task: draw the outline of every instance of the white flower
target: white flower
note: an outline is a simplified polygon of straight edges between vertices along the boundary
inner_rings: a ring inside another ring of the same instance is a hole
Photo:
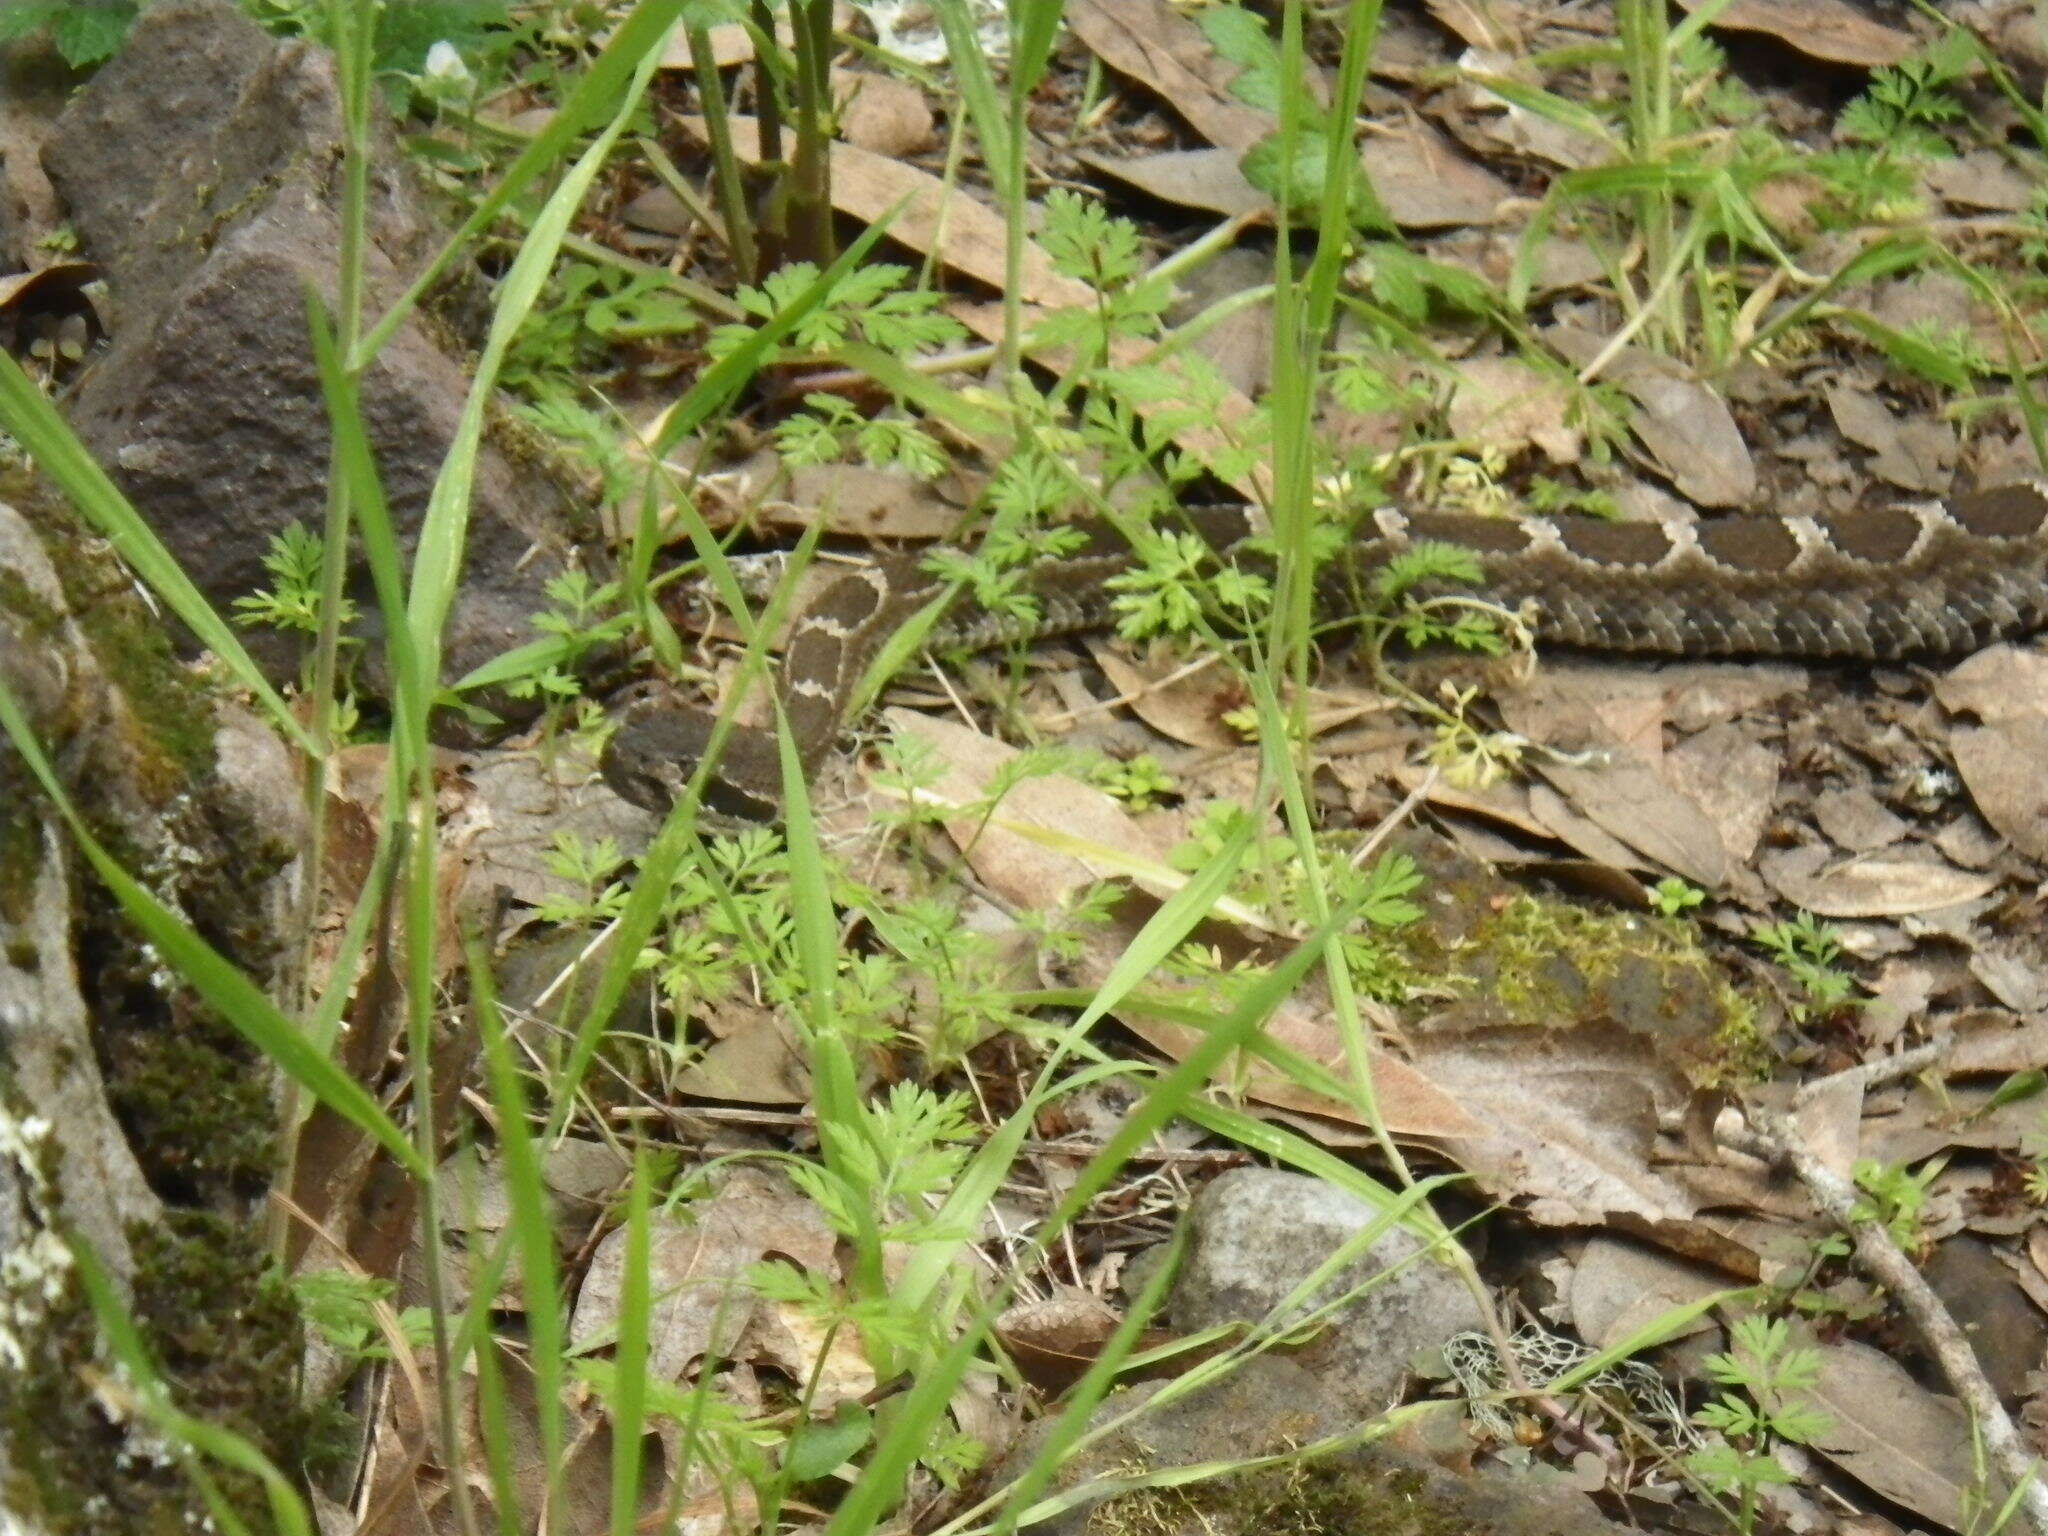
[[[466,99],[473,87],[474,78],[456,46],[445,39],[433,43],[427,53],[418,83],[422,94],[439,104],[454,104]]]

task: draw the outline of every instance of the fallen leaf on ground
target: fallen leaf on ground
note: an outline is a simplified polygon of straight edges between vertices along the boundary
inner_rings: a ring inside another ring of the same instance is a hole
[[[1497,449],[1511,458],[1530,445],[1540,449],[1553,465],[1576,462],[1582,448],[1582,434],[1570,423],[1575,402],[1563,381],[1512,358],[1481,358],[1458,363],[1448,413],[1448,425],[1459,441],[1476,449]]]
[[[743,1166],[729,1172],[711,1196],[650,1219],[649,1374],[658,1380],[679,1381],[695,1362],[708,1356],[729,1359],[754,1315],[760,1298],[742,1278],[753,1265],[772,1255],[817,1274],[833,1275],[837,1238],[816,1207],[780,1177]],[[614,1335],[623,1289],[627,1232],[622,1226],[606,1237],[591,1258],[569,1327],[572,1348],[582,1350]]]
[[[1883,25],[1844,0],[1735,0],[1713,16],[1713,28],[1767,33],[1814,58],[1866,68],[1895,65],[1912,54],[1918,45],[1912,33]],[[1687,12],[1698,11],[1706,0],[1679,0]]]
[[[1271,198],[1246,180],[1240,168],[1241,153],[1231,149],[1200,148],[1129,157],[1111,156],[1085,150],[1077,152],[1077,158],[1092,168],[1159,199],[1182,206],[1202,209],[1230,217],[1271,216]]]
[[[1452,140],[1419,118],[1410,118],[1393,128],[1373,131],[1360,146],[1360,159],[1388,215],[1402,228],[1431,229],[1494,223],[1501,215],[1502,207],[1516,194],[1508,184],[1458,149]]]
[[[1832,1424],[1813,1440],[1813,1449],[1873,1491],[1950,1530],[1962,1528],[1964,1495],[1974,1486],[1969,1421],[1954,1401],[1926,1390],[1886,1353],[1863,1343],[1840,1341],[1816,1345],[1822,1358],[1819,1383],[1805,1398],[1828,1415]]]
[[[1997,876],[1957,869],[1944,863],[1907,857],[1856,856],[1835,863],[1825,848],[1812,846],[1772,851],[1759,862],[1758,871],[1788,902],[1821,916],[1837,918],[1895,917],[1936,910],[1981,898],[1999,885]]]
[[[1110,68],[1152,91],[1212,145],[1243,152],[1274,131],[1273,117],[1233,97],[1227,88],[1239,68],[1219,58],[1196,23],[1162,0],[1070,0],[1064,15],[1073,34]]]
[[[934,255],[956,269],[998,289],[1004,287],[1006,230],[1001,214],[921,168],[844,143],[832,145],[831,190],[834,208],[865,223],[877,223],[901,202],[902,207],[888,227],[889,238],[922,252]],[[1058,272],[1044,249],[1027,237],[1024,248],[1020,293],[1027,303],[1056,306],[1092,306],[1096,295],[1088,285]],[[753,117],[733,116],[730,121],[736,155],[747,165],[760,163],[759,128]],[[707,137],[704,118],[681,117],[679,124],[701,142]]]

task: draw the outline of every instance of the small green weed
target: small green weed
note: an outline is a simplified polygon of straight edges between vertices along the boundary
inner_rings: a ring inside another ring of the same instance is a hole
[[[1928,1192],[1933,1182],[1945,1168],[1948,1160],[1945,1154],[1930,1159],[1916,1172],[1903,1165],[1886,1165],[1870,1159],[1857,1160],[1851,1173],[1862,1196],[1850,1212],[1854,1220],[1880,1223],[1893,1242],[1908,1255],[1923,1255],[1931,1244],[1922,1224]]]
[[[1674,917],[1701,905],[1705,899],[1705,893],[1676,877],[1666,876],[1650,889],[1651,904],[1661,914],[1667,917]]]
[[[1752,1315],[1737,1322],[1732,1329],[1732,1350],[1708,1357],[1704,1366],[1713,1379],[1731,1389],[1695,1413],[1695,1422],[1720,1434],[1722,1440],[1688,1456],[1687,1468],[1713,1495],[1738,1498],[1735,1525],[1746,1536],[1757,1529],[1757,1498],[1762,1489],[1794,1483],[1797,1477],[1777,1459],[1772,1448],[1779,1442],[1810,1443],[1833,1422],[1825,1413],[1798,1399],[1817,1385],[1821,1361],[1817,1350],[1791,1346],[1786,1322]]]
[[[100,64],[118,52],[134,22],[139,7],[134,0],[20,0],[0,11],[0,47],[36,35],[44,35],[72,69],[83,69]]]
[[[1151,754],[1141,754],[1125,761],[1107,761],[1095,771],[1095,781],[1110,795],[1135,810],[1151,809],[1178,792],[1173,778]]]
[[[1804,993],[1804,1000],[1794,1006],[1797,1021],[1830,1017],[1851,1005],[1856,986],[1854,978],[1838,966],[1843,954],[1838,933],[1809,913],[1801,912],[1795,918],[1757,927],[1751,937],[1783,966]]]
[[[1836,139],[1859,147],[1839,149],[1811,158],[1810,167],[1831,189],[1843,221],[1904,219],[1918,214],[1918,168],[1924,161],[1951,157],[1955,151],[1947,135],[1966,122],[1966,111],[1950,89],[1974,69],[1981,54],[1969,32],[1953,27],[1941,34],[1919,57],[1874,71],[1869,89],[1843,109],[1836,122]]]

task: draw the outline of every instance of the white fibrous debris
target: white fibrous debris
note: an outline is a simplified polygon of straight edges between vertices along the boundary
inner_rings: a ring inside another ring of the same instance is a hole
[[[930,0],[852,0],[855,5],[867,15],[875,31],[878,47],[884,52],[914,64],[929,66],[945,62],[949,51]],[[968,10],[976,19],[978,39],[985,55],[996,64],[1007,57],[1010,38],[1005,0],[968,0]]]

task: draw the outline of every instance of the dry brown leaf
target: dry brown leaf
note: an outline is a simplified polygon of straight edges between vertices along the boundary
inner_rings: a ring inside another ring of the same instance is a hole
[[[1655,769],[1628,751],[1602,715],[1616,706],[1605,694],[1607,668],[1558,666],[1545,669],[1526,685],[1498,695],[1503,717],[1512,730],[1571,755],[1594,753],[1606,757],[1600,766],[1537,755],[1531,765],[1579,812],[1604,831],[1696,885],[1717,890],[1729,878],[1729,857],[1714,823],[1693,800],[1673,788]]]
[[[695,1361],[706,1356],[730,1357],[754,1315],[759,1297],[741,1278],[750,1267],[768,1257],[785,1259],[818,1274],[833,1274],[837,1238],[817,1208],[784,1179],[752,1167],[737,1167],[727,1174],[710,1197],[685,1207],[681,1214],[653,1217],[649,1230],[651,1314],[648,1370],[657,1380],[678,1381]],[[622,1227],[607,1236],[594,1253],[577,1299],[570,1330],[571,1346],[581,1349],[614,1333],[623,1290],[627,1231]]]
[[[1956,729],[1951,742],[1957,768],[1983,818],[2032,859],[2048,859],[2048,783],[2039,770],[2048,757],[2048,663],[2048,655],[2008,645],[1991,646],[1953,669],[1936,683],[1936,696],[1948,710],[1976,715],[1982,725]]]
[[[1091,1291],[1073,1285],[1058,1285],[1044,1298],[1012,1305],[993,1323],[993,1333],[1031,1383],[1049,1397],[1055,1397],[1083,1375],[1093,1363],[1122,1320],[1117,1310]]]
[[[1987,726],[2032,718],[2048,710],[2048,653],[2009,644],[1999,644],[1985,648],[1952,668],[1935,682],[1935,698],[1950,712],[1973,715]]]
[[[1627,1239],[1601,1234],[1589,1239],[1573,1271],[1567,1297],[1574,1326],[1586,1343],[1602,1349],[1626,1339],[1665,1313],[1727,1287],[1727,1275]],[[1690,1334],[1713,1328],[1712,1317],[1699,1317],[1684,1332]]]
[[[847,143],[862,150],[889,158],[918,154],[932,145],[936,120],[928,99],[916,86],[890,73],[844,71],[835,73],[834,84],[840,134]]]
[[[701,1021],[714,1037],[675,1078],[675,1089],[691,1096],[763,1106],[784,1106],[808,1102],[811,1092],[808,1054],[788,1021],[779,1010],[762,1007],[742,998],[731,998],[706,1008]]]
[[[1192,665],[1183,658],[1132,657],[1114,643],[1092,642],[1089,652],[1119,695],[1146,725],[1185,745],[1224,750],[1243,745],[1243,736],[1222,721],[1222,715],[1244,703],[1243,689],[1227,667],[1212,655]]]
[[[1974,1486],[1969,1420],[1953,1400],[1928,1391],[1885,1352],[1861,1343],[1841,1341],[1816,1345],[1821,1355],[1820,1380],[1807,1399],[1833,1421],[1812,1443],[1813,1449],[1873,1491],[1944,1527],[1957,1530],[1962,1523],[1964,1493]]]
[[[946,494],[946,487],[897,471],[862,465],[788,465],[773,448],[764,448],[741,462],[697,478],[695,501],[707,524],[720,532],[743,522],[800,531],[819,521],[828,533],[875,540],[941,540],[955,533],[962,514],[961,502]],[[694,456],[686,451],[670,455],[670,463],[686,463]],[[971,500],[973,486],[963,486]]]
[[[1937,910],[1984,897],[1999,884],[1997,876],[1957,869],[1944,863],[1906,857],[1857,856],[1831,863],[1826,850],[1815,846],[1773,851],[1759,862],[1759,874],[1788,901],[1817,915],[1838,918],[1894,917]]]
[[[1682,740],[1664,756],[1662,774],[1675,790],[1699,807],[1714,826],[1733,866],[1744,865],[1754,852],[1773,813],[1781,765],[1780,754],[1739,725],[1725,721]]]
[[[1868,68],[1895,65],[1914,52],[1918,44],[1911,33],[1883,25],[1846,0],[1734,0],[1713,19],[1714,28],[1765,33],[1816,59]],[[1706,0],[1679,0],[1687,12],[1698,10]]]
[[[1108,66],[1151,90],[1211,144],[1242,153],[1273,131],[1273,118],[1233,97],[1227,89],[1238,68],[1219,59],[1198,26],[1163,0],[1070,0],[1065,15],[1073,34]]]
[[[1640,407],[1630,424],[1682,495],[1702,507],[1733,507],[1747,505],[1756,494],[1756,468],[1747,444],[1722,398],[1701,382],[1645,371],[1617,371],[1616,380]]]
[[[977,877],[1007,901],[1029,912],[1048,912],[1074,892],[1111,877],[1131,874],[1133,862],[1165,869],[1168,849],[1105,792],[1060,773],[1022,779],[987,817],[963,814],[947,826]],[[962,725],[894,707],[884,713],[893,733],[928,750],[945,771],[924,792],[936,802],[972,808],[986,797],[996,776],[1020,755],[1013,748]],[[1047,840],[1029,836],[1028,828],[1048,834]]]
[[[1582,447],[1582,434],[1571,422],[1573,397],[1563,382],[1512,358],[1481,358],[1458,363],[1448,413],[1449,428],[1461,443],[1477,449],[1496,449],[1511,457],[1530,445],[1540,449],[1553,464],[1576,462]]]
[[[1650,1229],[1687,1225],[1695,1214],[1695,1199],[1660,1167],[1655,1152],[1659,1106],[1674,1110],[1686,1100],[1688,1085],[1642,1036],[1612,1026],[1588,1024],[1570,1028],[1519,1027],[1427,1035],[1417,1040],[1412,1063],[1487,1129],[1479,1135],[1446,1141],[1444,1150],[1496,1198],[1513,1200],[1541,1224],[1601,1227],[1623,1215]]]
[[[841,1405],[862,1400],[874,1391],[877,1381],[873,1366],[866,1360],[856,1329],[844,1327],[836,1320],[826,1320],[799,1305],[770,1302],[758,1304],[740,1348],[742,1357],[775,1368],[791,1381],[806,1384],[809,1412],[813,1419],[830,1418]]]
[[[1898,843],[1910,830],[1909,824],[1886,808],[1867,788],[1857,785],[1824,791],[1813,798],[1812,807],[1816,823],[1833,842],[1850,852],[1859,853],[1869,852]]]
[[[1471,47],[1486,49],[1507,50],[1516,46],[1520,39],[1511,19],[1497,14],[1500,8],[1489,0],[1427,0],[1428,9],[1433,16],[1460,39]]]
[[[1149,195],[1180,206],[1202,209],[1230,217],[1271,217],[1271,199],[1246,180],[1238,165],[1242,157],[1238,151],[1213,147],[1184,150],[1171,150],[1135,157],[1110,156],[1091,151],[1077,151],[1078,160]]]
[[[1000,290],[1005,282],[1005,222],[1000,214],[934,175],[915,166],[846,144],[832,145],[832,200],[836,210],[867,223],[877,223],[901,202],[902,208],[888,228],[890,238],[921,252],[933,254],[957,270]],[[1059,273],[1042,247],[1026,239],[1020,292],[1027,303],[1054,306],[1092,306],[1095,293],[1085,284]],[[759,163],[759,127],[751,117],[733,116],[731,122],[735,151],[745,164]],[[686,131],[702,141],[707,130],[701,116],[677,119]]]
[[[1997,150],[1987,147],[1968,151],[1952,158],[1929,161],[1920,172],[1926,185],[1945,201],[1955,206],[1978,210],[2020,213],[2029,207],[2035,192],[2035,183]]]
[[[1419,118],[1411,118],[1394,128],[1375,131],[1361,144],[1361,161],[1388,215],[1402,228],[1434,229],[1495,223],[1514,192],[1508,184],[1460,151],[1449,138]]]

